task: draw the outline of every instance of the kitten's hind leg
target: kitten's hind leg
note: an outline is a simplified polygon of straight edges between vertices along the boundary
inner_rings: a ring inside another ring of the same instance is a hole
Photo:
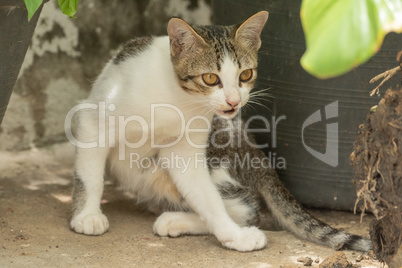
[[[206,224],[195,212],[165,212],[159,216],[153,226],[153,230],[156,235],[163,236],[177,237],[181,235],[205,235],[210,233]],[[234,198],[232,199],[227,199],[223,200],[226,209],[229,215],[236,223],[242,227],[246,227],[251,225],[257,221],[253,207],[244,203],[244,198]]]
[[[153,229],[154,234],[161,236],[177,237],[183,235],[206,235],[211,234],[205,222],[194,212],[165,212],[159,216],[154,224]],[[243,227],[249,226],[251,221],[255,220],[251,215],[253,214],[250,207],[243,203],[242,199],[238,198],[236,199],[224,200],[224,205],[230,216],[236,223]],[[255,230],[255,227],[250,228]]]
[[[211,175],[212,179],[220,194],[223,200],[226,210],[231,218],[239,225],[243,227],[246,226],[254,226],[258,225],[259,219],[258,213],[259,205],[256,198],[248,188],[243,186],[229,175],[228,170],[221,168],[212,170]]]
[[[153,230],[156,235],[163,236],[177,237],[185,234],[192,235],[196,235],[209,234],[209,231],[206,225],[200,218],[196,213],[188,212],[166,212],[159,216],[153,226]]]

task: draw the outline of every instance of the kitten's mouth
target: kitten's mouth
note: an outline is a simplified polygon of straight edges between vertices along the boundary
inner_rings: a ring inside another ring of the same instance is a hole
[[[234,108],[227,110],[216,110],[217,115],[223,116],[224,117],[228,117],[230,118],[235,115],[238,111],[238,109]]]

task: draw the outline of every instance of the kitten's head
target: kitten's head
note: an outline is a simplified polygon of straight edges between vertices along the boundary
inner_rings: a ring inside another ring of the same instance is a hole
[[[241,24],[230,26],[208,26],[192,27],[182,20],[174,18],[169,21],[168,30],[170,41],[171,58],[181,86],[184,90],[192,94],[205,95],[209,104],[217,114],[224,117],[233,118],[238,112],[240,108],[246,104],[249,98],[249,93],[255,83],[257,75],[257,54],[261,44],[260,34],[268,18],[268,12],[262,11],[251,17]]]

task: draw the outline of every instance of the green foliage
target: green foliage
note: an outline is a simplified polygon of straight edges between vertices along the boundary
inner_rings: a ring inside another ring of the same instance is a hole
[[[26,6],[28,13],[28,20],[30,20],[37,10],[41,4],[42,4],[43,0],[24,0],[24,2]]]
[[[402,0],[302,0],[301,17],[303,28],[305,33],[307,50],[301,59],[301,65],[305,70],[319,78],[327,78],[340,75],[363,63],[373,56],[380,48],[384,37],[387,33],[393,31],[398,32],[402,32]]]
[[[64,14],[73,18],[75,14],[77,11],[77,6],[78,0],[58,0],[58,4],[60,8]]]
[[[77,10],[77,6],[78,0],[58,0],[58,4],[61,10],[64,14],[73,18]],[[43,2],[43,0],[24,0],[24,2],[27,8],[28,14],[28,19],[29,21],[36,12],[39,7]]]

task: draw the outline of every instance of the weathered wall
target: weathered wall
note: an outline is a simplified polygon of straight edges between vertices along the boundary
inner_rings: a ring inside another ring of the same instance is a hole
[[[133,37],[147,35],[165,35],[167,20],[173,16],[181,17],[190,23],[199,24],[210,24],[211,10],[207,0],[120,0],[116,1],[104,0],[91,0],[79,1],[78,11],[75,19],[71,19],[61,13],[55,0],[51,1],[45,4],[15,87],[3,122],[0,129],[0,150],[22,150],[65,141],[64,126],[64,118],[68,111],[82,99],[88,95],[92,83],[106,62],[121,44]]]

